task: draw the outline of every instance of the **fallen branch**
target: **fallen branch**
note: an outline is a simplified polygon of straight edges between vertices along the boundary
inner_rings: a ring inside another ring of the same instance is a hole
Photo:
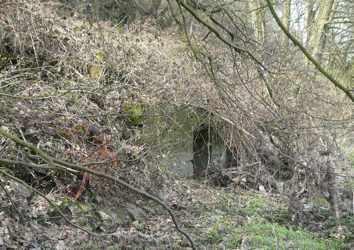
[[[82,171],[93,175],[99,177],[106,179],[125,187],[134,192],[141,195],[146,198],[151,200],[155,202],[161,206],[167,211],[171,218],[177,231],[185,237],[191,245],[192,249],[196,249],[194,245],[193,241],[189,235],[179,228],[175,217],[171,209],[162,201],[158,198],[150,194],[143,190],[139,189],[124,181],[118,178],[113,177],[97,171],[89,169],[80,165],[75,164],[71,163],[51,157],[46,153],[40,149],[22,140],[16,136],[7,131],[2,126],[0,129],[0,135],[11,140],[24,147],[29,149],[38,155],[49,165],[55,168],[60,169],[66,169]],[[7,172],[1,171],[2,174],[6,175],[10,178]],[[84,228],[83,231],[88,232]]]
[[[101,234],[99,235],[89,231],[88,230],[73,223],[69,220],[57,205],[53,203],[50,199],[46,197],[47,196],[35,188],[26,183],[20,179],[16,177],[11,175],[5,171],[4,170],[0,170],[0,174],[9,179],[11,179],[16,182],[22,185],[36,193],[40,196],[44,198],[48,203],[48,204],[54,208],[67,223],[73,227],[77,228],[89,234],[98,236],[102,236],[104,234]]]

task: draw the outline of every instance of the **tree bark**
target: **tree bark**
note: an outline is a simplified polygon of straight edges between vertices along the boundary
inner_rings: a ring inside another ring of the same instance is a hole
[[[315,12],[314,7],[314,0],[306,0],[305,21],[305,26],[306,34],[305,41],[305,45],[308,49],[309,45],[310,37],[312,37],[312,28],[314,21]]]
[[[254,29],[254,32],[256,40],[262,44],[264,43],[265,37],[265,13],[264,8],[261,4],[259,0],[250,0],[249,3],[249,7],[251,14],[251,18]]]
[[[323,1],[319,0],[321,1],[318,1],[319,7],[318,13],[313,29],[313,33],[310,38],[309,43],[312,55],[318,60],[320,58],[320,54],[322,50],[322,39],[326,39],[323,36],[326,26],[330,20],[331,18],[331,14],[335,5],[335,0],[331,0]]]

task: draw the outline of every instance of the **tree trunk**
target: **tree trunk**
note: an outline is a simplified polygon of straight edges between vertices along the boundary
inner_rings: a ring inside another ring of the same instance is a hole
[[[313,28],[313,32],[310,38],[309,45],[313,56],[317,59],[319,59],[322,48],[321,44],[324,44],[321,42],[323,38],[324,39],[323,35],[325,30],[326,25],[327,25],[331,18],[331,14],[335,5],[335,0],[329,0],[325,1],[318,1],[319,7],[317,18]]]
[[[254,30],[255,37],[257,41],[263,44],[265,39],[265,13],[264,8],[261,4],[259,0],[250,0],[249,3],[249,7],[251,14],[251,19]]]
[[[305,43],[307,48],[310,46],[309,41],[310,43],[310,39],[312,36],[312,31],[314,20],[315,13],[314,6],[314,0],[306,0],[305,20],[305,28],[306,32]]]

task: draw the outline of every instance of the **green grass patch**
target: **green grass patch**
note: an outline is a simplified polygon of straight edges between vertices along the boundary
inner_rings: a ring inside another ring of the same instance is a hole
[[[219,216],[209,228],[206,235],[207,237],[208,244],[220,246],[223,245],[227,249],[234,249],[238,248],[242,245],[247,245],[248,249],[259,249],[270,250],[277,249],[282,250],[295,249],[314,250],[343,249],[343,244],[340,240],[327,239],[323,239],[310,232],[303,230],[294,230],[278,224],[269,222],[265,219],[260,217],[255,217],[251,218],[244,224],[235,222],[231,217],[225,216]]]
[[[231,234],[232,236],[226,245],[229,250],[236,246],[235,243],[239,243],[246,239],[251,249],[285,249],[283,250],[292,249],[314,249],[319,250],[338,249],[342,249],[342,242],[335,240],[325,240],[318,238],[312,233],[302,230],[294,230],[280,225],[276,223],[271,223],[261,218],[252,218],[248,223],[241,227],[236,227]]]
[[[248,249],[283,250],[293,249],[306,250],[326,250],[331,249],[335,250],[344,249],[344,242],[333,237],[328,237],[308,231],[302,228],[291,227],[285,203],[257,194],[248,194],[242,196],[240,205],[232,201],[233,211],[231,212],[230,204],[223,202],[223,199],[220,200],[219,206],[205,215],[202,220],[205,221],[205,231],[203,244],[211,246],[211,249],[238,249],[242,246]]]

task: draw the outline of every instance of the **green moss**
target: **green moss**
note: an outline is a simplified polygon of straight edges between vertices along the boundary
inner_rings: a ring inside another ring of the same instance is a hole
[[[144,109],[142,105],[143,104],[137,103],[128,102],[123,104],[122,109],[123,113],[128,116],[127,117],[129,124],[133,126],[137,126],[142,124],[144,119]]]

